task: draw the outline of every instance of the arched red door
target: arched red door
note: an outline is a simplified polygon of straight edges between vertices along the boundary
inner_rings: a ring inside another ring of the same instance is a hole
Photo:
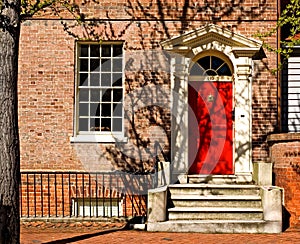
[[[233,107],[232,100],[232,82],[227,82],[193,81],[189,81],[188,97],[190,109],[189,110],[189,166],[190,164],[189,174],[219,174],[224,175],[229,174],[233,174],[233,122],[232,113]]]

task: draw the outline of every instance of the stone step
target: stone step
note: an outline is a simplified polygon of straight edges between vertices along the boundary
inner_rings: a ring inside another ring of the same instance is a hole
[[[201,175],[197,174],[195,175],[187,175],[187,183],[196,183],[215,184],[237,184],[237,179],[235,175],[213,175],[213,177],[212,177],[209,175]]]
[[[260,189],[258,186],[252,185],[241,185],[235,184],[231,185],[219,184],[173,184],[175,185],[170,185],[169,188],[171,195],[178,195],[182,194],[185,195],[189,194],[198,195],[252,195],[259,195]]]
[[[164,222],[147,223],[147,231],[158,232],[187,232],[210,233],[281,233],[282,229],[281,224],[276,222],[267,222],[263,220],[250,220],[245,220],[172,220]]]
[[[230,207],[175,207],[168,209],[169,220],[204,220],[202,219],[211,220],[240,220],[244,219],[251,220],[263,220],[263,208],[252,208]]]
[[[239,207],[254,207],[258,208],[261,207],[261,197],[257,195],[205,195],[207,196],[199,195],[193,195],[189,194],[185,195],[181,194],[182,195],[172,195],[171,198],[172,204],[176,207],[220,207],[224,206]]]

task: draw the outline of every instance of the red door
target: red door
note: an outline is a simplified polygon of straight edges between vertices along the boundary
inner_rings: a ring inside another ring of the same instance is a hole
[[[190,164],[189,174],[219,174],[223,175],[228,174],[233,174],[233,140],[232,99],[232,82],[199,82],[191,81],[189,84],[189,103],[190,107],[189,112],[189,166]]]

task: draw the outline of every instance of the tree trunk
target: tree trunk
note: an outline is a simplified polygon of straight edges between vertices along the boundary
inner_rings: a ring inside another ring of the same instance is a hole
[[[0,3],[0,200],[0,243],[11,244],[20,243],[19,191],[20,171],[19,142],[18,127],[18,113],[17,90],[18,66],[18,51],[20,28],[20,23],[19,19],[20,13],[20,2],[17,0],[2,0]]]

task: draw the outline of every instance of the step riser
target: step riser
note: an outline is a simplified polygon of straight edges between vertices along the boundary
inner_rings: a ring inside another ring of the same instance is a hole
[[[212,223],[208,223],[204,221],[203,223],[199,223],[191,221],[188,221],[188,223],[184,223],[174,221],[170,223],[169,222],[149,223],[147,225],[147,230],[154,232],[187,232],[210,233],[281,233],[282,227],[280,223],[272,223],[261,222],[253,223],[249,222],[245,223],[224,223],[220,222]]]
[[[263,218],[263,213],[214,213],[208,212],[210,213],[206,213],[182,212],[169,212],[169,220],[245,220],[243,219],[252,220],[262,220]]]
[[[226,188],[218,189],[211,189],[193,188],[170,188],[171,197],[173,195],[197,195],[201,196],[218,195],[259,195],[259,190],[257,189],[230,189]]]
[[[260,208],[261,206],[261,201],[234,201],[210,200],[190,200],[182,199],[180,200],[172,200],[173,205],[176,207],[228,207],[247,207],[252,208],[250,207],[256,208]]]
[[[236,184],[236,179],[226,178],[216,178],[210,179],[197,177],[193,178],[194,177],[188,177],[187,182],[190,184],[207,184],[205,183],[214,184]]]

